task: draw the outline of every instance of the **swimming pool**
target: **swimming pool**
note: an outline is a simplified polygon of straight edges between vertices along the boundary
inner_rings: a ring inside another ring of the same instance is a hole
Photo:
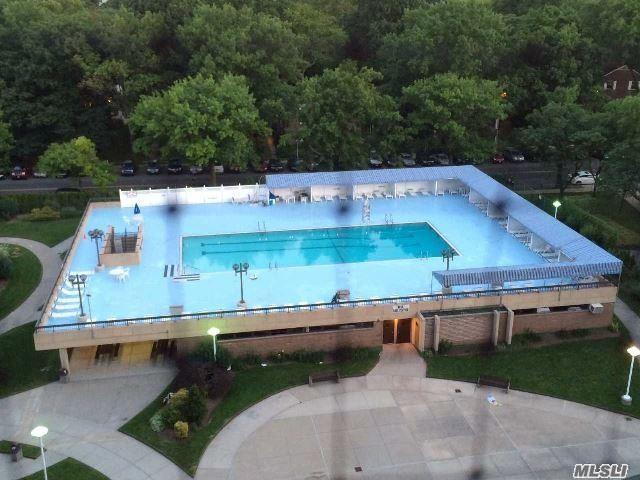
[[[363,262],[436,257],[450,245],[427,223],[416,223],[355,226],[349,227],[272,231],[263,232],[182,237],[182,261],[183,273],[196,273],[229,271],[233,264],[247,262],[253,269],[264,269],[319,265],[357,263]]]

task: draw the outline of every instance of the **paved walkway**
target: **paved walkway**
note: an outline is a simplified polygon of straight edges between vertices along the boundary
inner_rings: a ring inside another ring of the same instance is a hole
[[[640,473],[640,421],[571,402],[515,391],[508,393],[486,389],[475,390],[469,383],[424,378],[424,372],[416,377],[372,373],[364,377],[347,379],[339,384],[325,383],[312,387],[300,386],[275,395],[249,409],[232,421],[211,443],[200,463],[195,480],[346,479],[435,479],[501,478],[506,479],[570,479],[574,463],[628,463],[632,473]],[[386,346],[382,362],[406,353],[397,351],[387,352],[395,346]],[[500,404],[494,406],[486,402],[491,393]],[[382,364],[377,373],[387,367]]]
[[[133,368],[119,376],[82,381],[76,378],[69,384],[52,383],[5,399],[0,399],[0,439],[7,439],[29,443],[35,443],[29,432],[35,426],[41,424],[50,428],[45,440],[47,460],[52,463],[67,457],[72,457],[98,470],[113,480],[189,480],[187,474],[159,453],[134,439],[117,431],[119,427],[145,407],[160,394],[176,373],[173,367],[148,366]],[[0,454],[0,479],[13,480],[42,469],[41,460],[36,461],[24,460],[17,464],[9,462],[8,456]]]
[[[640,346],[640,317],[628,306],[624,303],[621,299],[617,298],[614,307],[614,313],[626,327],[629,331],[631,337],[636,344]]]
[[[43,271],[41,282],[31,295],[17,308],[6,317],[0,320],[0,334],[19,326],[39,319],[40,315],[40,310],[46,302],[58,275],[63,262],[60,257],[60,254],[68,249],[71,243],[72,237],[53,247],[49,247],[37,241],[19,238],[9,237],[0,237],[0,244],[9,244],[18,245],[28,249],[36,255],[41,263]]]

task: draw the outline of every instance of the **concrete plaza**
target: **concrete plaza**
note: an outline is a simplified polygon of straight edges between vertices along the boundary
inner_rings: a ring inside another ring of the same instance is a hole
[[[386,346],[381,363],[366,377],[347,379],[338,384],[327,383],[293,388],[265,400],[246,411],[230,423],[213,441],[203,456],[196,480],[355,479],[458,479],[481,478],[519,479],[571,479],[574,463],[629,463],[631,473],[640,473],[640,421],[571,402],[515,391],[508,393],[493,389],[476,389],[469,383],[424,378],[424,371],[414,367],[415,376],[392,374],[400,362],[409,361],[408,345]],[[494,395],[499,405],[489,405],[487,395]]]

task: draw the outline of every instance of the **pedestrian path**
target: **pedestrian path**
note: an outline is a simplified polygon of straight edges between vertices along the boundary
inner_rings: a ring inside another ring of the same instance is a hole
[[[614,313],[626,327],[629,332],[631,337],[636,345],[640,346],[640,318],[629,306],[624,303],[621,299],[617,298],[614,307]]]
[[[61,258],[60,254],[68,250],[71,243],[72,237],[53,247],[49,247],[39,242],[27,239],[11,237],[0,237],[0,244],[7,244],[18,245],[27,249],[36,255],[42,266],[42,278],[40,283],[28,298],[18,307],[3,319],[0,319],[0,334],[22,325],[39,319],[42,307],[46,302],[58,275],[63,262]]]

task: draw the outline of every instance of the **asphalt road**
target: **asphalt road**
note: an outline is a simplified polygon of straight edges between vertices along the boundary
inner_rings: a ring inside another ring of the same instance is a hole
[[[482,165],[478,167],[490,175],[506,180],[511,179],[514,189],[522,191],[534,189],[551,189],[555,187],[555,172],[552,166],[542,163],[525,163],[520,164]],[[179,175],[147,175],[143,172],[136,175],[129,177],[118,176],[115,185],[120,188],[158,188],[192,186],[213,185],[210,174],[192,175],[187,174]],[[77,188],[77,183],[74,179],[40,178],[31,178],[24,180],[14,180],[8,179],[0,181],[0,194],[23,193],[52,192],[60,188]],[[252,183],[261,181],[265,174],[249,173],[227,173],[217,176],[217,184],[234,185],[240,183]],[[82,182],[82,188],[91,188],[91,180],[84,178]]]

